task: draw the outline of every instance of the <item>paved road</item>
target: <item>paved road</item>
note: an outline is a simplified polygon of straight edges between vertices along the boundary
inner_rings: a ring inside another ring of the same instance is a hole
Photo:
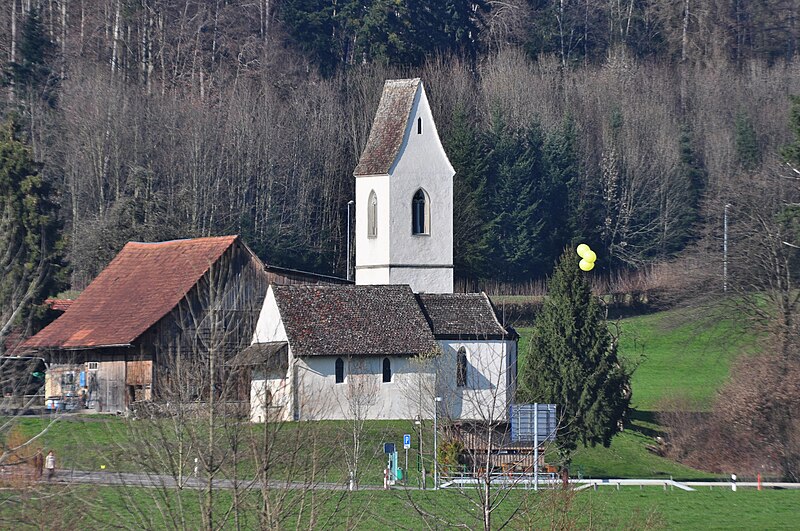
[[[101,485],[175,488],[179,485],[176,479],[168,475],[70,470],[59,470],[52,481],[60,483],[94,484]],[[579,489],[603,487],[638,486],[669,486],[685,490],[692,490],[705,487],[730,489],[732,485],[729,481],[699,481],[679,482],[670,480],[636,479],[605,479],[603,480],[571,480],[571,483]],[[323,490],[342,491],[347,490],[347,484],[325,482],[309,483],[273,480],[268,483],[270,489]],[[237,486],[241,489],[260,488],[260,484],[255,480],[242,480],[216,479],[213,483],[214,487],[220,489],[233,489]],[[208,487],[203,478],[188,477],[181,481],[182,488],[191,489],[203,489]],[[800,489],[800,483],[763,482],[762,487],[769,488]],[[474,486],[474,481],[453,481],[451,487],[467,487]],[[757,482],[738,482],[737,486],[743,488],[757,488]],[[382,490],[380,485],[361,485],[359,490]],[[523,488],[531,485],[517,481],[513,486]],[[417,487],[395,486],[400,489],[418,490]],[[550,482],[550,486],[560,486],[560,482]],[[548,482],[543,482],[539,485],[546,488]]]
[[[109,485],[116,486],[159,487],[176,488],[179,482],[173,476],[152,474],[69,470],[58,470],[52,481],[60,483]],[[342,483],[319,482],[315,483],[292,482],[273,480],[268,483],[269,488],[273,489],[320,490],[347,490],[347,485]],[[260,488],[260,483],[255,480],[243,480],[217,479],[213,481],[214,487],[220,489],[233,489],[237,487],[241,489]],[[202,489],[207,488],[207,483],[203,478],[187,477],[180,481],[182,488],[193,489]],[[381,486],[371,485],[360,485],[359,490],[380,490]]]

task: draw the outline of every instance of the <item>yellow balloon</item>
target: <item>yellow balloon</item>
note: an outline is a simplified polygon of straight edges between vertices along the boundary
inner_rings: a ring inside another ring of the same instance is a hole
[[[591,250],[589,246],[587,244],[583,243],[579,245],[578,245],[576,249],[577,254],[582,258],[584,258],[584,255],[586,252]]]
[[[593,263],[595,262],[597,257],[595,252],[590,249],[583,255],[582,254],[582,258],[588,262]]]
[[[582,259],[579,263],[579,266],[581,270],[586,272],[591,271],[594,267],[594,263],[592,262],[587,261],[586,259]]]

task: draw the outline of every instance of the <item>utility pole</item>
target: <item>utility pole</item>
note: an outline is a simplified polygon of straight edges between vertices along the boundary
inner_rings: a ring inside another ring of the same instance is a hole
[[[346,279],[351,281],[351,254],[350,250],[351,246],[351,206],[354,205],[354,201],[350,200],[347,204],[347,253],[346,268],[347,266]]]
[[[728,266],[728,210],[731,205],[727,202],[724,206],[724,224],[723,231],[724,235],[723,240],[723,292],[727,292]]]
[[[434,490],[438,490],[438,403],[442,402],[442,397],[438,396],[434,398]]]

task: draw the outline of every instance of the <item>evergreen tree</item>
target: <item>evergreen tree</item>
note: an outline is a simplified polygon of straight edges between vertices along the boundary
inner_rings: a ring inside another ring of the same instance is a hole
[[[625,415],[630,401],[630,374],[616,352],[616,342],[608,330],[600,303],[591,293],[586,276],[578,267],[579,257],[568,248],[562,256],[548,284],[548,296],[534,326],[530,342],[530,350],[521,362],[518,396],[520,402],[554,403],[558,406],[560,421],[557,444],[564,465],[568,466],[578,443],[594,446],[599,443],[608,446]]]
[[[789,122],[790,130],[794,137],[791,143],[781,150],[781,154],[785,161],[796,170],[800,172],[800,96],[790,96],[791,104]]]
[[[679,139],[680,161],[677,178],[666,182],[660,193],[659,235],[660,245],[652,250],[663,256],[671,256],[683,249],[686,245],[697,237],[697,225],[700,220],[701,201],[705,190],[707,176],[702,160],[695,149],[692,130],[686,125],[682,127]]]
[[[546,220],[548,226],[546,246],[546,252],[549,263],[554,263],[570,236],[577,233],[579,221],[588,217],[579,197],[570,196],[578,196],[580,185],[580,168],[577,138],[574,121],[567,115],[560,129],[549,135],[544,146],[544,155],[547,173],[545,186],[547,193],[546,204],[548,209]]]
[[[35,99],[39,99],[54,107],[55,103],[57,80],[50,66],[54,53],[54,45],[49,39],[41,20],[39,10],[34,6],[27,15],[22,28],[18,50],[19,57],[17,62],[10,64],[10,77],[14,84],[16,94],[22,100],[31,103]]]
[[[738,162],[742,169],[751,172],[755,170],[760,166],[761,160],[761,155],[757,135],[750,119],[747,114],[743,112],[738,112],[735,123],[736,135],[736,146]]]
[[[463,106],[458,106],[454,112],[452,129],[446,137],[446,150],[456,172],[454,179],[454,210],[453,214],[454,232],[454,268],[457,276],[474,279],[488,276],[486,265],[488,250],[488,236],[486,232],[487,206],[487,195],[485,174],[486,168],[485,159],[476,130],[470,122]]]
[[[544,164],[542,151],[544,139],[538,125],[534,124],[523,130],[516,131],[506,126],[501,117],[495,116],[493,128],[487,140],[489,147],[487,154],[488,183],[492,209],[488,229],[494,276],[506,281],[520,281],[529,279],[546,269],[546,256],[543,243],[546,239],[546,228],[545,204],[541,188],[543,184]]]
[[[400,2],[393,0],[344,0],[334,3],[322,0],[286,0],[281,7],[281,17],[290,34],[302,49],[311,54],[324,74],[332,74],[338,64],[357,64],[363,61],[406,66],[417,66],[422,64],[428,55],[438,52],[462,53],[474,58],[477,51],[478,36],[483,26],[483,13],[489,9],[487,0],[449,0],[438,2],[411,0]]]
[[[342,52],[337,43],[337,34],[340,38],[343,31],[341,25],[342,15],[336,13],[332,2],[325,0],[284,0],[280,8],[281,18],[299,47],[310,55],[324,75],[331,74],[335,69]]]
[[[29,148],[16,139],[13,125],[9,121],[0,130],[0,270],[4,271],[0,279],[0,351],[3,347],[3,339],[15,325],[32,326],[40,315],[33,309],[39,306],[45,296],[56,293],[61,285],[58,277],[61,266],[61,248],[56,206],[52,201],[50,187],[39,172]]]

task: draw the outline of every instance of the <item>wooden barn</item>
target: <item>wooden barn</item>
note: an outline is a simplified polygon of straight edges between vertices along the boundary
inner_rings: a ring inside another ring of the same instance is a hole
[[[232,388],[224,363],[249,344],[269,283],[329,283],[337,279],[277,268],[268,269],[236,235],[152,243],[129,242],[112,261],[61,316],[26,342],[25,347],[39,352],[48,364],[46,396],[100,411],[124,411],[135,402],[154,400],[188,401],[202,399],[211,388],[220,393],[224,383],[226,391]]]

